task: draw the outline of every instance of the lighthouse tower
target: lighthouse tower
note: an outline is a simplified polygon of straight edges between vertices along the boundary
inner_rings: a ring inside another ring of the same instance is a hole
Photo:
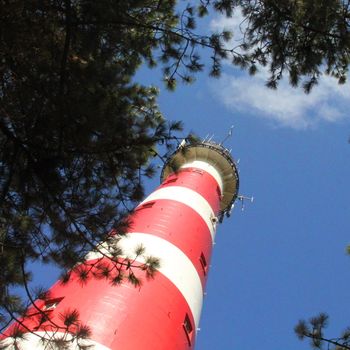
[[[131,223],[127,235],[117,242],[125,256],[132,256],[141,244],[144,248],[146,255],[157,257],[160,261],[160,266],[154,278],[147,280],[137,288],[126,281],[115,287],[107,279],[91,278],[84,285],[75,274],[74,269],[68,282],[63,284],[59,281],[51,287],[49,300],[37,301],[20,323],[12,325],[7,332],[8,338],[2,341],[1,345],[13,343],[12,335],[15,326],[27,335],[20,342],[20,349],[51,349],[41,338],[47,338],[69,340],[69,335],[64,333],[68,327],[62,316],[71,310],[77,310],[80,324],[88,325],[91,331],[90,339],[79,343],[94,346],[90,349],[103,350],[188,350],[194,348],[195,341],[217,224],[231,208],[237,196],[239,180],[236,167],[229,151],[219,144],[204,141],[197,143],[182,143],[177,150],[168,160],[164,166],[161,177],[161,185],[137,206],[131,217]],[[108,250],[101,244],[101,248],[89,254],[85,262],[92,266],[94,261],[109,263]],[[78,349],[77,341],[72,339],[70,349]],[[142,265],[145,258],[141,255],[134,260]],[[136,269],[142,279],[143,269]],[[47,314],[50,321],[45,321],[43,315]]]

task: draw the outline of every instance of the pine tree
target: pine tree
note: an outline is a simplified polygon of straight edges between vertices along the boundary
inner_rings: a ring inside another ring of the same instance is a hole
[[[240,47],[244,52],[243,56],[235,58],[236,62],[244,67],[248,65],[253,73],[257,70],[251,68],[259,64],[269,67],[270,77],[266,85],[271,88],[276,88],[283,75],[287,75],[292,86],[296,86],[301,83],[305,92],[308,93],[319,80],[320,76],[324,73],[336,78],[340,84],[345,84],[348,71],[350,48],[349,21],[350,13],[349,2],[340,0],[299,0],[295,1],[287,0],[266,0],[258,1],[244,0],[231,2],[241,6],[243,13],[246,27],[243,40]]]
[[[44,293],[32,293],[28,285],[30,278],[29,263],[37,260],[56,264],[66,272],[102,241],[106,241],[111,230],[123,233],[127,224],[123,218],[143,196],[142,176],[153,176],[154,170],[149,162],[159,141],[168,141],[173,131],[182,129],[180,123],[167,124],[156,105],[157,88],[143,86],[132,81],[133,76],[143,60],[149,57],[158,44],[153,29],[134,28],[126,24],[130,17],[147,18],[151,22],[160,22],[165,26],[172,26],[177,20],[174,10],[174,2],[166,2],[156,11],[157,2],[76,1],[0,1],[1,24],[0,57],[1,97],[0,114],[0,201],[1,205],[0,226],[0,329],[4,329],[10,320],[23,313],[28,305],[13,292],[13,287],[24,286],[29,302],[41,297]],[[147,270],[150,274],[158,264],[155,259]],[[130,277],[130,281],[136,285],[137,280]],[[114,257],[119,255],[120,251],[114,251]]]
[[[315,317],[310,318],[308,321],[302,320],[301,319],[295,327],[295,332],[300,340],[309,339],[312,348],[321,350],[326,349],[343,350],[350,349],[350,328],[346,329],[340,336],[332,338],[325,336],[325,329],[328,324],[328,315],[324,313],[321,313]]]
[[[28,306],[36,308],[35,299],[45,300],[49,297],[44,290],[32,291],[29,284],[31,279],[30,264],[36,261],[54,264],[62,269],[62,282],[67,281],[76,263],[83,262],[87,252],[98,249],[100,241],[108,243],[111,233],[122,235],[128,227],[127,215],[143,196],[143,177],[152,177],[155,171],[150,161],[157,153],[157,145],[161,143],[171,150],[174,133],[182,129],[181,122],[167,123],[157,107],[157,88],[144,86],[134,81],[134,74],[143,62],[152,67],[159,63],[163,66],[164,78],[168,88],[174,88],[177,78],[189,83],[192,75],[203,67],[195,50],[198,45],[211,48],[216,56],[215,63],[224,55],[223,36],[198,36],[194,34],[196,9],[188,5],[179,15],[175,0],[130,0],[122,1],[64,0],[38,1],[3,0],[0,4],[0,226],[0,331],[4,331],[10,322],[26,314]],[[110,240],[110,252],[113,268],[97,263],[93,266],[83,266],[73,272],[78,273],[82,283],[91,277],[108,278],[116,285],[126,279],[137,287],[141,283],[133,269],[141,269],[147,278],[153,276],[159,264],[157,257],[149,257],[142,266],[134,266]],[[69,313],[63,318],[69,334],[87,335],[88,329],[76,333],[78,316]],[[14,347],[25,329],[19,327],[13,329]],[[27,297],[23,300],[15,292],[20,286]],[[134,255],[145,254],[141,248]],[[48,316],[41,313],[41,323]]]
[[[111,231],[123,234],[128,226],[126,215],[143,196],[143,176],[152,177],[155,171],[150,161],[157,153],[157,144],[164,143],[170,151],[175,132],[182,129],[181,122],[167,123],[157,106],[157,89],[134,82],[135,73],[142,63],[162,68],[164,82],[169,89],[174,89],[178,81],[189,83],[204,67],[200,49],[210,50],[210,76],[220,76],[222,59],[231,59],[233,64],[247,69],[253,74],[260,64],[269,66],[271,74],[267,86],[275,88],[285,72],[294,86],[302,80],[306,93],[316,84],[322,72],[332,75],[341,83],[346,81],[349,52],[349,36],[348,32],[349,2],[334,0],[282,0],[207,0],[182,2],[178,8],[176,0],[49,0],[1,0],[0,5],[0,265],[0,329],[4,330],[10,321],[22,314],[33,299],[46,297],[43,291],[32,293],[28,285],[30,281],[30,262],[39,261],[55,264],[66,272],[102,241],[107,241]],[[243,41],[233,48],[228,47],[232,34],[229,30],[208,35],[196,32],[196,22],[214,11],[230,17],[239,5],[242,9],[247,25]],[[143,267],[150,276],[154,273],[159,262],[154,257]],[[109,274],[105,266],[95,266],[116,284],[121,283],[121,276]],[[23,286],[29,300],[27,304],[15,294],[13,287]],[[128,281],[136,285],[140,282],[132,272],[133,267],[125,261],[130,270]],[[122,252],[112,247],[114,257],[120,257]],[[80,270],[81,280],[86,279],[86,269]],[[86,335],[88,331],[82,327],[80,334]],[[70,276],[64,273],[63,281]]]

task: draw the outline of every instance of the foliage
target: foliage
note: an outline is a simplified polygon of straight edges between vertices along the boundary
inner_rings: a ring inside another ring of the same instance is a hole
[[[244,18],[245,31],[242,46],[244,53],[243,58],[237,57],[233,59],[245,67],[249,61],[268,66],[271,75],[266,85],[271,88],[276,88],[279,81],[285,73],[288,74],[291,85],[297,86],[302,79],[305,92],[310,92],[311,88],[318,82],[319,78],[323,72],[336,78],[340,84],[345,83],[348,71],[350,48],[349,21],[350,13],[348,1],[338,0],[300,0],[296,1],[286,0],[264,0],[258,1],[244,0],[234,2],[242,7]],[[254,73],[254,63],[250,67]]]
[[[308,321],[300,320],[295,327],[294,330],[297,336],[301,340],[305,340],[305,338],[310,339],[310,344],[312,348],[321,350],[325,349],[330,350],[350,350],[350,327],[344,330],[338,337],[332,338],[325,335],[325,329],[327,328],[329,316],[325,313],[321,313],[315,317],[310,318]],[[350,252],[350,246],[348,246],[347,251],[348,255]]]
[[[21,322],[19,317],[46,293],[32,291],[29,284],[31,279],[30,262],[37,261],[55,264],[63,270],[63,283],[69,276],[69,270],[77,263],[83,263],[87,252],[99,249],[99,242],[108,242],[111,235],[122,235],[128,227],[126,216],[143,196],[143,176],[150,177],[156,173],[150,159],[160,154],[156,147],[160,142],[170,152],[175,132],[182,129],[181,122],[167,123],[156,105],[157,89],[140,85],[132,80],[136,71],[143,61],[153,68],[158,62],[162,65],[167,88],[174,89],[177,79],[190,83],[193,74],[204,68],[196,48],[204,47],[212,49],[212,75],[217,76],[221,59],[227,56],[224,41],[230,40],[228,33],[203,36],[195,34],[195,17],[203,16],[210,5],[210,0],[195,7],[188,5],[178,13],[175,0],[147,0],[111,1],[74,0],[30,1],[9,0],[0,2],[1,21],[0,26],[0,250],[0,330],[5,330],[11,320]],[[146,277],[152,277],[159,265],[158,259],[151,257],[140,267],[122,257],[121,249],[114,249],[111,242],[108,253],[114,266],[108,267],[99,264],[81,267],[78,273],[83,283],[88,277],[102,275],[117,284],[126,279],[137,287],[141,281],[132,270],[136,268],[144,272]],[[28,299],[26,303],[14,292],[22,286]],[[213,6],[220,11],[225,11],[221,5],[225,1],[214,1]],[[17,329],[19,339],[24,329]]]
[[[174,132],[182,130],[181,122],[167,123],[159,110],[156,100],[158,89],[137,84],[133,79],[138,68],[144,62],[153,67],[160,65],[167,88],[174,89],[178,80],[188,83],[205,67],[199,51],[206,48],[210,53],[210,76],[220,76],[222,60],[230,58],[233,64],[248,69],[253,75],[258,64],[269,65],[271,76],[267,86],[274,88],[284,72],[288,72],[292,86],[305,76],[304,88],[307,92],[316,84],[323,69],[343,83],[347,73],[349,42],[347,28],[349,3],[342,1],[287,0],[279,1],[218,0],[184,1],[176,7],[176,0],[73,0],[29,1],[5,0],[0,2],[0,262],[0,330],[5,329],[9,322],[25,312],[27,305],[14,293],[14,287],[23,287],[31,304],[40,294],[32,293],[28,284],[31,278],[29,263],[33,261],[56,264],[66,272],[103,241],[108,241],[109,232],[123,234],[129,226],[125,216],[143,196],[143,176],[152,177],[156,171],[150,160],[160,154],[156,146],[161,143],[171,150]],[[242,8],[247,26],[243,41],[232,48],[228,48],[232,35],[230,30],[210,34],[196,32],[197,21],[215,11],[230,17],[238,6]],[[101,265],[94,266],[117,284],[125,277],[136,286],[139,282],[127,261],[122,261],[130,270],[120,276],[117,264],[110,271]],[[159,263],[156,258],[152,258],[141,268],[148,277],[153,275]],[[111,249],[112,261],[123,256],[119,249]],[[85,268],[80,271],[82,280],[87,277]]]
[[[39,260],[45,263],[55,263],[66,271],[81,260],[102,241],[106,240],[111,229],[123,234],[128,222],[121,220],[143,196],[142,176],[152,177],[155,171],[149,159],[153,157],[157,143],[161,141],[168,145],[174,131],[181,130],[181,123],[166,123],[156,104],[157,90],[153,87],[146,87],[131,81],[142,60],[149,57],[161,40],[171,45],[173,38],[156,39],[154,29],[128,26],[131,17],[171,27],[177,20],[174,10],[174,1],[167,1],[156,11],[157,1],[65,1],[4,1],[0,2],[1,23],[0,58],[0,200],[1,204],[0,223],[0,329],[4,329],[10,320],[23,313],[27,306],[13,291],[13,287],[24,286],[30,300],[39,297],[28,288],[31,275],[26,269],[29,262]],[[149,275],[154,272],[158,263],[155,259],[146,270]],[[128,280],[135,284],[140,283],[129,273]],[[113,251],[114,259],[122,253]]]
[[[299,339],[302,340],[309,337],[311,346],[315,349],[341,350],[350,349],[350,329],[346,329],[342,334],[342,335],[336,338],[329,338],[324,335],[325,328],[327,327],[328,319],[328,315],[324,313],[320,313],[318,316],[310,318],[311,319],[307,322],[301,319],[295,328],[295,332]]]
[[[253,75],[257,72],[260,66],[267,66],[270,74],[266,85],[270,88],[276,89],[283,76],[287,75],[292,86],[297,86],[301,84],[305,92],[309,93],[318,82],[320,77],[323,73],[336,78],[340,84],[344,84],[347,78],[350,53],[350,35],[349,30],[350,2],[342,0],[300,0],[296,1],[288,0],[225,0],[219,1],[201,0],[199,5],[191,5],[191,1],[187,1],[186,6],[180,17],[180,26],[172,28],[170,33],[168,27],[162,28],[163,34],[178,35],[177,46],[169,51],[161,45],[161,59],[166,65],[164,69],[165,79],[169,88],[175,88],[178,77],[186,82],[191,82],[194,78],[193,74],[203,69],[203,64],[198,53],[198,47],[211,48],[211,65],[210,76],[219,77],[221,73],[223,59],[230,59],[233,65],[246,69]],[[216,11],[229,18],[239,8],[243,14],[243,22],[234,24],[240,26],[243,35],[240,40],[240,33],[234,33],[233,28],[227,27],[221,32],[207,36],[195,31],[198,19]],[[179,70],[184,67],[184,72]]]

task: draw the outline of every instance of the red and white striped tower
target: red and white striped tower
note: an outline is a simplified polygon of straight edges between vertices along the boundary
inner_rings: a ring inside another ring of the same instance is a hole
[[[77,309],[81,323],[88,325],[92,332],[90,344],[95,345],[94,349],[99,350],[115,349],[122,350],[182,350],[193,349],[202,306],[202,302],[217,222],[232,206],[238,191],[238,172],[229,151],[222,146],[212,142],[203,142],[194,144],[183,143],[169,159],[162,170],[162,184],[141,203],[132,215],[132,223],[128,235],[119,242],[124,254],[131,256],[140,243],[145,247],[146,253],[159,258],[161,266],[154,279],[144,282],[140,288],[136,288],[128,283],[123,283],[119,286],[113,286],[105,279],[90,279],[85,285],[81,285],[77,276],[72,275],[67,285],[57,282],[50,290],[50,300],[36,302],[36,307],[50,314],[51,321],[62,325],[62,314],[68,309]],[[39,336],[47,336],[55,332],[60,336],[60,330],[55,329],[45,322],[38,327],[38,323],[32,322],[39,310],[33,308],[31,317],[23,320],[25,326],[22,330],[29,333],[21,345],[21,349],[44,349]],[[92,262],[96,259],[109,259],[98,253],[89,253],[87,261]],[[71,349],[78,348],[72,342]],[[5,342],[12,340],[7,338]]]

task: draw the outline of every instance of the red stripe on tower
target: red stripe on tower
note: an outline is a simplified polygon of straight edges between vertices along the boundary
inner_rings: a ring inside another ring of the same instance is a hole
[[[84,344],[92,344],[96,350],[116,349],[121,350],[182,350],[193,349],[201,311],[203,295],[217,223],[225,213],[230,210],[238,192],[238,174],[230,152],[220,145],[211,142],[183,143],[164,166],[162,174],[162,185],[147,197],[135,210],[130,219],[129,233],[118,241],[124,256],[132,257],[136,248],[142,244],[147,254],[159,258],[161,266],[154,279],[144,282],[142,286],[137,288],[125,282],[118,286],[112,286],[107,279],[90,278],[83,286],[75,268],[68,283],[57,282],[50,290],[50,301],[39,301],[27,312],[27,316],[21,320],[22,325],[12,324],[6,332],[8,337],[16,326],[29,334],[19,343],[22,349],[44,349],[46,345],[41,342],[41,337],[60,337],[64,329],[62,314],[67,310],[76,309],[79,313],[80,322],[89,326],[91,330],[91,338]],[[97,252],[91,252],[87,257],[87,263],[104,262],[106,266],[111,264],[107,247],[103,242]],[[50,314],[50,321],[38,322],[38,318],[42,316],[39,310]],[[0,345],[13,342],[13,338],[9,337],[1,341]],[[140,264],[144,263],[144,257],[136,257],[136,262]],[[72,341],[70,349],[77,349],[78,345]],[[141,279],[143,274],[142,269],[137,269]],[[62,326],[59,330],[53,324]]]

